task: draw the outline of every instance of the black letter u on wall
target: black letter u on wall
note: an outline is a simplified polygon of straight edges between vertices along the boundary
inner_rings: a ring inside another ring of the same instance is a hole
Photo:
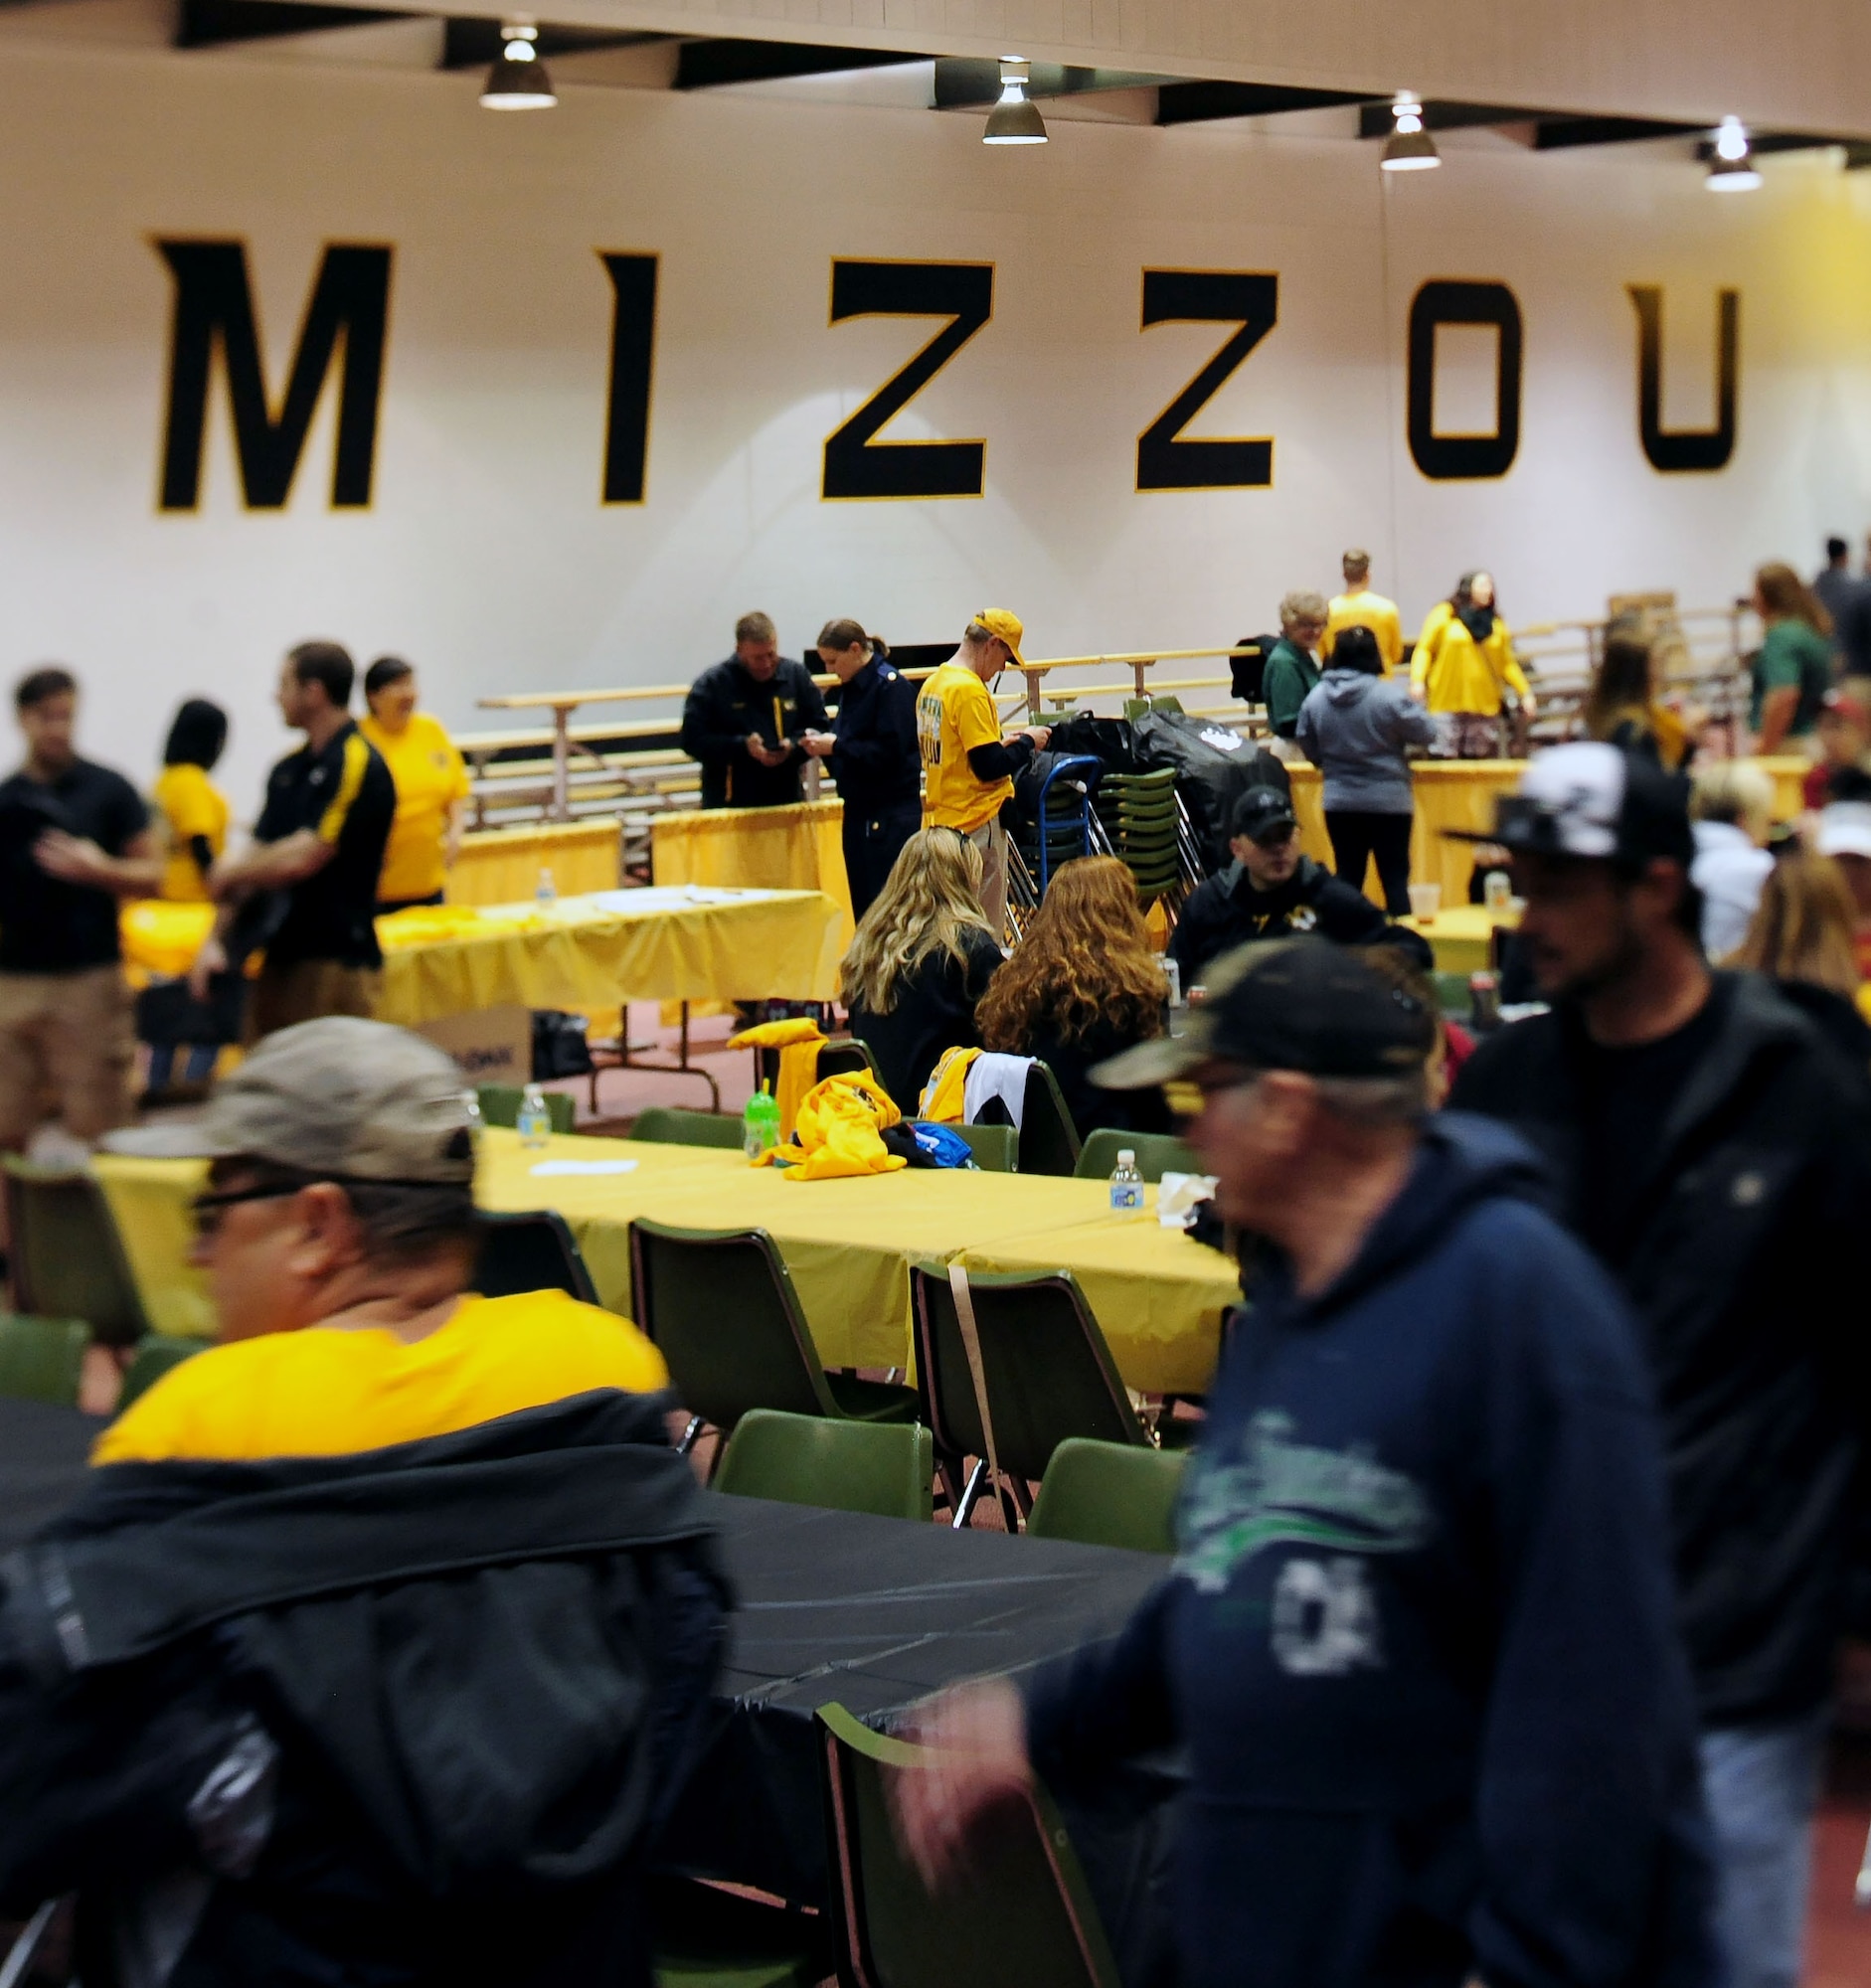
[[[342,338],[331,503],[334,508],[366,507],[371,500],[377,422],[385,355],[392,250],[387,247],[335,245],[327,247],[304,318],[278,414],[274,415],[265,384],[244,243],[165,241],[156,244],[173,273],[175,293],[161,504],[163,510],[193,510],[199,504],[210,379],[217,347],[223,357],[246,506],[255,510],[285,506],[322,389]]]
[[[1737,431],[1739,315],[1739,292],[1730,288],[1720,291],[1717,342],[1717,420],[1713,429],[1665,430],[1661,425],[1663,292],[1659,286],[1629,285],[1627,289],[1637,314],[1639,329],[1638,388],[1639,433],[1645,455],[1654,469],[1665,473],[1721,470],[1732,457]]]
[[[1412,304],[1408,347],[1408,439],[1417,467],[1433,480],[1472,480],[1505,476],[1516,456],[1519,436],[1524,327],[1513,291],[1498,281],[1436,280],[1423,283]],[[1490,434],[1438,435],[1435,428],[1434,410],[1437,329],[1443,324],[1492,326],[1498,330],[1495,430]]]

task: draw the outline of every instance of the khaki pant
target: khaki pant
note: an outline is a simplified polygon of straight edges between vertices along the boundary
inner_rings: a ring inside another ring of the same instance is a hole
[[[0,1148],[18,1150],[46,1118],[57,1116],[74,1137],[88,1141],[126,1122],[130,1114],[130,1074],[134,1059],[133,1006],[120,966],[113,963],[65,974],[0,973]]]
[[[1007,835],[996,817],[970,833],[968,839],[982,853],[983,873],[981,901],[990,928],[999,944],[1006,944],[1008,887]]]
[[[381,991],[381,970],[349,967],[330,960],[306,959],[275,967],[267,962],[252,986],[243,1039],[249,1047],[267,1035],[296,1024],[333,1015],[372,1018]]]

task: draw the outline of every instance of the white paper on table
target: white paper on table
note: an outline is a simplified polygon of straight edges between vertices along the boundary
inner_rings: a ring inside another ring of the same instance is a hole
[[[529,1168],[529,1175],[536,1177],[598,1176],[626,1174],[639,1166],[637,1159],[552,1159],[536,1163]]]
[[[672,912],[695,908],[757,902],[773,897],[772,891],[736,888],[690,885],[658,886],[588,894],[581,902],[598,911],[625,915],[643,915]]]
[[[1198,1206],[1212,1197],[1218,1185],[1217,1177],[1192,1173],[1164,1172],[1158,1186],[1157,1214],[1160,1226],[1187,1229],[1193,1225]]]

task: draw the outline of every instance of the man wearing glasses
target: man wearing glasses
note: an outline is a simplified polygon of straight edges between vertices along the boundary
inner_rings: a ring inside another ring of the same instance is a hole
[[[117,1150],[186,1152],[210,1161],[207,1189],[196,1201],[197,1260],[210,1280],[224,1343],[173,1370],[98,1437],[94,1462],[337,1455],[434,1435],[601,1388],[648,1394],[668,1384],[661,1355],[629,1321],[552,1290],[488,1300],[468,1290],[479,1242],[473,1197],[474,1149],[457,1068],[445,1054],[412,1033],[356,1018],[330,1017],[275,1033],[218,1086],[199,1123],[116,1135]]]
[[[1427,971],[1434,961],[1427,942],[1406,927],[1395,925],[1362,892],[1301,853],[1297,823],[1288,793],[1275,785],[1251,786],[1234,804],[1230,850],[1235,861],[1197,887],[1183,908],[1169,946],[1185,989],[1202,983],[1210,961],[1249,941],[1310,932],[1349,945],[1388,943],[1398,946],[1413,964]]]
[[[1027,1679],[966,1686],[928,1707],[919,1734],[940,1757],[895,1781],[902,1835],[932,1883],[965,1861],[972,1820],[1037,1774],[1079,1779],[1134,1754],[1180,1745],[1189,1771],[1171,1874],[1184,1988],[1302,1988],[1381,1981],[1457,1988],[1466,1981],[1698,1988],[1712,1980],[1709,1891],[1689,1681],[1674,1622],[1658,1442],[1633,1327],[1609,1279],[1536,1204],[1541,1184],[1527,1148],[1481,1121],[1427,1116],[1425,1081],[1437,1021],[1384,948],[1359,953],[1311,938],[1250,949],[1215,972],[1190,1034],[1138,1047],[1097,1073],[1108,1086],[1192,1079],[1205,1100],[1193,1134],[1227,1220],[1259,1238],[1178,1508],[1176,1562],[1124,1630]]]

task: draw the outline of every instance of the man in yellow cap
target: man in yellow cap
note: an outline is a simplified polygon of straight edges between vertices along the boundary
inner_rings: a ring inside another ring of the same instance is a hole
[[[1010,662],[1020,666],[1023,623],[1007,609],[985,609],[970,620],[955,655],[927,678],[917,702],[918,744],[925,771],[924,826],[947,826],[977,845],[983,856],[982,906],[994,934],[1004,942],[1008,884],[1005,831],[998,817],[1013,788],[1013,776],[1049,742],[1050,728],[1030,726],[1004,741],[999,715],[988,687]]]

